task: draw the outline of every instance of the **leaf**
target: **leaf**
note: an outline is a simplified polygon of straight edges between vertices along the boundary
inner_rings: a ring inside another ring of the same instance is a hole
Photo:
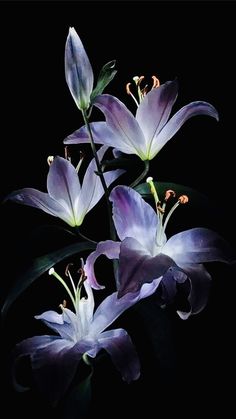
[[[91,103],[96,97],[96,96],[100,95],[108,84],[112,81],[117,72],[118,71],[114,69],[116,62],[114,59],[103,66],[99,74],[97,84],[93,91],[91,95]]]
[[[92,395],[91,382],[92,377],[93,373],[93,368],[88,376],[72,389],[70,393],[65,402],[63,418],[70,419],[83,419],[88,418],[88,414]]]
[[[4,319],[9,309],[12,304],[21,294],[24,291],[40,276],[48,270],[57,263],[71,255],[84,251],[90,250],[94,250],[96,246],[91,243],[86,241],[86,242],[75,243],[58,250],[42,256],[35,258],[32,262],[30,267],[22,274],[18,278],[14,285],[10,291],[2,308],[1,312]]]
[[[129,168],[133,166],[134,164],[131,160],[121,157],[123,158],[117,158],[110,160],[103,160],[102,165],[102,171],[104,172],[112,170],[119,169]]]
[[[187,186],[170,182],[154,182],[154,184],[158,194],[160,200],[163,200],[165,196],[165,192],[168,190],[172,190],[176,192],[177,196],[183,195],[187,195],[189,198],[189,204],[194,206],[209,207],[214,207],[214,203],[208,197],[201,193]],[[144,199],[153,198],[150,190],[150,186],[146,183],[142,183],[134,188],[137,192],[141,194]]]

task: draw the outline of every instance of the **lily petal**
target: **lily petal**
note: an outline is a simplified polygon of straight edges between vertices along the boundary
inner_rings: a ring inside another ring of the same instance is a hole
[[[156,290],[160,282],[160,278],[154,280],[148,284],[144,284],[138,292],[125,294],[122,298],[118,298],[118,293],[116,292],[110,295],[102,301],[102,302],[98,307],[94,315],[93,321],[90,327],[90,332],[91,336],[96,336],[104,330],[116,320],[122,313],[135,304],[140,300],[149,296],[153,294]]]
[[[110,199],[113,204],[113,218],[118,235],[121,240],[123,240],[127,237],[132,237],[139,240],[140,243],[149,251],[150,255],[154,254],[156,245],[156,234],[158,226],[158,221],[156,213],[151,206],[144,201],[139,193],[128,187],[124,186],[117,186],[112,191],[110,195]]]
[[[100,285],[99,285],[96,279],[94,271],[94,265],[96,260],[99,256],[104,255],[110,259],[117,259],[119,258],[120,248],[120,244],[119,242],[115,242],[111,240],[106,240],[108,241],[103,241],[99,243],[98,244],[96,250],[89,255],[86,261],[86,263],[84,267],[85,275],[86,273],[87,280],[91,287],[95,289],[102,289],[105,287]]]
[[[190,281],[191,288],[188,299],[190,306],[190,312],[177,311],[180,317],[185,320],[191,315],[196,314],[203,310],[206,305],[208,300],[211,282],[211,277],[203,265],[199,264],[200,265],[188,265],[182,266]]]
[[[128,382],[128,383],[139,378],[140,374],[140,364],[137,353],[133,344],[130,337],[124,329],[116,329],[115,330],[111,330],[102,333],[99,339],[99,345],[103,348],[108,352],[111,357],[112,361],[118,370],[122,375],[123,380]]]
[[[79,109],[85,110],[89,107],[90,101],[90,96],[92,92],[94,79],[91,65],[83,45],[79,37],[74,28],[70,28],[66,43],[65,50],[65,71],[66,81],[73,97]]]
[[[117,132],[109,128],[106,122],[102,121],[94,122],[90,123],[90,128],[92,132],[94,143],[98,144],[102,144],[106,145],[110,147],[116,147],[116,143],[120,144],[119,143],[120,136],[118,136]],[[88,135],[88,131],[86,126],[82,126],[82,127],[64,139],[63,143],[68,144],[91,143]],[[125,151],[128,155],[133,153],[133,149],[127,146]],[[123,148],[126,146],[124,144]]]
[[[210,116],[214,118],[218,121],[219,118],[217,110],[210,104],[206,102],[202,101],[195,101],[181,108],[167,123],[160,132],[155,135],[152,145],[151,149],[150,154],[153,158],[164,146],[175,134],[188,119],[194,116],[201,115],[205,115]]]
[[[52,310],[44,312],[44,313],[35,316],[35,319],[40,320],[50,328],[54,331],[58,333],[63,339],[73,339],[76,335],[75,324],[80,321],[79,320],[71,310],[65,309],[64,309],[62,314],[58,314],[58,313]],[[65,311],[70,312],[70,317],[65,313],[67,312]]]
[[[201,263],[217,261],[221,262],[230,263],[235,260],[235,256],[229,244],[219,235],[213,231],[206,228],[194,228],[179,233],[171,237],[167,242],[162,249],[163,253],[174,259],[177,265],[182,266],[182,264]]]
[[[44,193],[33,188],[24,188],[13,192],[7,196],[6,200],[10,200],[17,203],[37,208],[53,216],[60,218],[70,225],[74,227],[74,221],[71,216],[68,210],[64,208],[61,204],[57,202],[46,193]]]
[[[78,223],[77,216],[78,199],[81,188],[79,180],[78,175],[73,165],[67,160],[63,158],[59,157],[55,157],[50,167],[47,179],[47,186],[48,192],[51,197],[62,205],[72,216],[74,220],[75,226]]]
[[[137,154],[141,159],[146,160],[145,149],[145,139],[143,134],[136,119],[123,103],[116,98],[107,94],[102,95],[98,95],[93,104],[97,107],[104,113],[108,127],[113,130],[116,136],[116,140],[112,146],[116,148],[125,153],[127,153],[127,149],[130,150],[128,154]]]
[[[174,261],[170,257],[160,253],[156,257],[151,257],[146,250],[135,238],[128,237],[122,241],[120,246],[119,281],[120,283],[118,293],[119,298],[130,292],[135,292],[139,291],[142,285],[150,282],[157,278],[160,278],[165,274],[169,267],[175,265]]]
[[[146,141],[147,150],[150,147],[152,141],[158,134],[166,123],[168,119],[172,109],[173,105],[176,100],[178,91],[178,84],[176,80],[172,81],[169,81],[159,87],[154,89],[147,93],[137,109],[136,118],[144,134]]]
[[[94,157],[90,163],[86,171],[83,181],[80,198],[79,209],[78,207],[79,212],[78,217],[83,220],[84,216],[94,207],[104,194],[104,189],[102,185],[100,177],[95,173],[97,169],[96,163]],[[106,182],[107,187],[120,176],[125,172],[120,169],[104,173],[104,177]],[[97,153],[99,161],[101,161],[104,155],[107,150],[107,146],[102,146]]]

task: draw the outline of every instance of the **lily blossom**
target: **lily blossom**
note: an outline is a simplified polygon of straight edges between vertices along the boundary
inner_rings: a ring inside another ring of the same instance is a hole
[[[98,95],[92,104],[100,109],[104,114],[107,122],[95,122],[90,124],[95,143],[102,144],[113,147],[127,154],[135,154],[139,156],[141,160],[152,160],[188,119],[197,115],[208,115],[218,120],[218,114],[216,109],[209,103],[202,101],[198,101],[192,102],[182,108],[169,119],[172,108],[176,100],[178,91],[178,84],[176,80],[169,81],[159,87],[156,87],[145,95],[138,106],[135,117],[120,100],[108,94]],[[87,143],[89,139],[86,127],[84,126],[65,139],[64,143],[68,144]]]
[[[104,190],[99,176],[95,173],[96,169],[95,158],[92,159],[87,169],[81,186],[76,169],[69,161],[61,157],[55,157],[50,166],[47,181],[48,194],[32,188],[25,188],[12,192],[6,199],[22,204],[38,208],[49,214],[61,219],[73,227],[81,225],[86,214],[94,207],[104,194]],[[123,170],[116,170],[107,172],[103,175],[108,186],[124,172]],[[101,160],[107,149],[104,145],[97,153],[99,159]]]
[[[93,88],[94,79],[93,72],[91,65],[86,52],[80,38],[76,32],[74,28],[70,28],[65,47],[65,71],[66,81],[73,98],[74,98],[76,104],[80,110],[87,110],[90,105],[90,98]]]
[[[232,252],[227,242],[216,233],[206,228],[194,228],[178,233],[167,240],[165,232],[168,221],[175,208],[187,198],[183,195],[178,201],[172,208],[163,223],[164,204],[162,209],[157,209],[157,214],[153,209],[135,190],[125,186],[117,186],[111,192],[110,199],[113,204],[113,219],[120,242],[105,241],[98,244],[97,249],[88,256],[85,266],[86,275],[92,287],[101,288],[96,279],[94,271],[94,263],[102,253],[111,259],[119,259],[119,270],[117,287],[119,298],[131,292],[136,292],[146,283],[151,283],[154,279],[159,278],[170,300],[174,297],[176,290],[176,283],[183,283],[188,279],[190,286],[188,301],[191,309],[187,312],[178,311],[181,318],[186,318],[201,311],[206,306],[211,277],[202,263],[217,261],[229,263],[234,261]]]
[[[158,280],[150,284],[144,284],[138,293],[128,294],[118,300],[116,292],[106,297],[94,312],[94,299],[92,289],[86,279],[83,283],[87,297],[79,298],[81,287],[76,289],[74,285],[75,295],[72,299],[75,307],[75,313],[61,304],[62,314],[52,311],[47,311],[35,317],[43,322],[58,335],[33,336],[17,344],[15,352],[15,366],[22,357],[30,356],[33,378],[39,389],[54,405],[66,391],[74,378],[80,360],[85,356],[95,358],[100,349],[105,349],[110,356],[115,366],[122,375],[123,380],[130,382],[139,378],[140,374],[140,363],[135,349],[130,337],[124,329],[111,329],[105,331],[123,312],[138,301],[154,292],[158,285]],[[22,391],[27,389],[18,384],[14,373],[15,387]],[[53,268],[50,273],[57,276]]]

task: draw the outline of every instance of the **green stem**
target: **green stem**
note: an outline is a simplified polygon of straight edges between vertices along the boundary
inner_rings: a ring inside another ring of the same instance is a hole
[[[133,188],[139,184],[147,175],[149,170],[149,160],[146,160],[142,163],[144,163],[144,169],[142,173],[140,175],[135,181],[130,184],[130,187]]]
[[[89,238],[80,232],[78,227],[75,227],[75,230],[78,235],[85,240],[90,242],[96,245],[97,245],[97,242]]]
[[[88,131],[91,146],[92,150],[95,160],[99,177],[100,177],[102,185],[104,190],[107,206],[109,217],[110,235],[112,240],[116,241],[116,232],[114,226],[109,199],[109,194],[108,190],[103,173],[101,169],[101,165],[98,158],[96,149],[91,129],[87,115],[85,111],[82,111],[83,118]]]

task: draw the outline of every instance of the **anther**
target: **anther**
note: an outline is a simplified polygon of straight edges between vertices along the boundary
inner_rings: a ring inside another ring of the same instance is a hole
[[[70,275],[70,271],[69,271],[71,266],[75,265],[72,263],[68,263],[65,269],[65,275],[68,277]]]
[[[131,83],[127,83],[126,86],[126,93],[129,95],[131,95],[131,92],[130,87]]]
[[[51,165],[54,159],[54,156],[48,156],[47,158],[47,162],[49,166]]]
[[[71,161],[71,157],[68,150],[68,146],[65,146],[64,148],[64,152],[65,158],[66,160]]]
[[[165,200],[166,202],[169,198],[173,197],[177,196],[176,195],[175,191],[171,190],[167,190],[165,193]]]
[[[153,82],[153,84],[152,89],[157,88],[160,86],[160,82],[158,78],[156,76],[152,76]]]
[[[182,195],[178,198],[178,202],[181,204],[185,204],[188,203],[189,199],[187,195]]]

